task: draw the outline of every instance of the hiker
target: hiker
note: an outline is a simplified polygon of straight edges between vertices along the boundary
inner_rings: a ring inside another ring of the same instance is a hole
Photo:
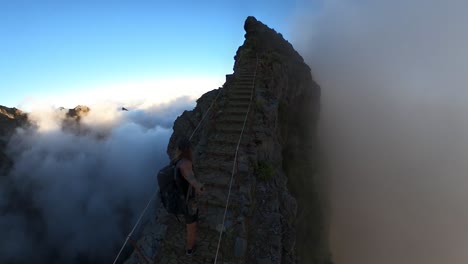
[[[186,209],[184,213],[184,216],[187,229],[187,238],[186,253],[188,256],[192,256],[195,246],[198,217],[198,210],[196,198],[196,194],[200,195],[204,193],[204,185],[196,179],[193,170],[193,160],[191,143],[187,138],[183,138],[178,143],[175,157],[176,165],[176,180],[177,184],[185,196],[186,205]]]

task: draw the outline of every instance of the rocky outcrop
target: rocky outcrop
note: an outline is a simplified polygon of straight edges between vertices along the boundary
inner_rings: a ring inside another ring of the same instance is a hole
[[[69,118],[77,119],[78,120],[85,116],[90,112],[90,108],[86,106],[80,105],[79,105],[72,109],[68,109],[66,116]]]
[[[5,175],[12,166],[13,165],[12,161],[5,152],[7,144],[9,140],[14,133],[17,128],[23,126],[27,124],[27,115],[18,109],[14,108],[9,108],[4,106],[0,106],[0,175]]]
[[[174,132],[168,145],[168,154],[172,156],[176,140],[183,136],[189,136],[197,129],[193,137],[196,176],[207,185],[206,195],[199,198],[200,217],[197,255],[190,258],[184,255],[185,227],[159,207],[156,214],[146,226],[141,237],[127,263],[135,263],[153,260],[157,263],[213,263],[218,245],[219,231],[223,230],[218,259],[219,263],[331,263],[327,240],[326,195],[326,182],[321,171],[321,157],[314,134],[319,114],[320,88],[313,80],[309,68],[302,58],[282,36],[253,17],[248,17],[245,23],[246,37],[244,44],[238,49],[235,57],[234,74],[228,75],[222,88],[210,92],[200,97],[194,110],[185,112],[174,122]],[[229,199],[224,226],[222,224],[227,199]],[[209,113],[203,118],[211,105]]]
[[[99,125],[95,125],[91,126],[89,123],[83,122],[83,118],[89,115],[92,109],[87,106],[79,105],[74,108],[70,109],[66,109],[62,107],[58,109],[66,114],[64,116],[61,123],[61,131],[79,136],[89,136],[98,140],[103,140],[107,138],[111,135],[111,126],[103,124]],[[116,111],[129,111],[123,107],[120,109],[116,109]]]
[[[61,109],[58,110],[62,111],[66,111],[65,116],[65,117],[62,122],[62,130],[68,132],[73,133],[77,135],[82,135],[87,133],[91,130],[90,129],[82,124],[80,120],[87,115],[88,115],[91,110],[90,108],[86,106],[79,105],[72,109],[59,108]]]

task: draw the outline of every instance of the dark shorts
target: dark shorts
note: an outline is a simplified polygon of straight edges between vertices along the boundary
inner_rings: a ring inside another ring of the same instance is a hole
[[[185,209],[186,213],[184,214],[185,222],[186,224],[190,224],[194,223],[198,221],[198,204],[195,198],[190,198],[192,199],[189,199],[186,210]]]

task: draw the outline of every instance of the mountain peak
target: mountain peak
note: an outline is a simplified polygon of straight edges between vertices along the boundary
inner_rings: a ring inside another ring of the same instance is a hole
[[[197,255],[191,258],[194,262],[205,263],[215,257],[217,245],[222,249],[220,261],[226,263],[296,263],[300,260],[304,263],[331,263],[328,252],[325,210],[320,195],[323,187],[315,183],[319,175],[318,149],[314,147],[314,134],[319,112],[320,87],[313,80],[309,68],[301,57],[283,36],[251,16],[246,19],[244,26],[246,31],[244,44],[236,51],[233,74],[226,75],[226,81],[221,88],[208,92],[198,99],[196,107],[191,111],[184,111],[175,122],[167,150],[170,160],[174,155],[177,140],[190,136],[194,152],[194,170],[199,180],[206,185],[206,196],[199,197],[198,201],[201,206],[199,233],[204,241],[199,245]],[[158,215],[152,216],[142,233],[138,246],[145,249],[145,254],[159,263],[188,263],[186,257],[173,254],[185,247],[183,226],[169,218],[163,209],[158,208]],[[127,264],[140,263],[137,249],[127,260]],[[222,229],[226,234],[219,243],[218,236]],[[232,195],[228,197],[228,192],[232,186]]]

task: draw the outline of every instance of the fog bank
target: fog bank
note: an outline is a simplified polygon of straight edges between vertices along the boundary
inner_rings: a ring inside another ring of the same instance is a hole
[[[312,68],[313,76],[322,88],[321,136],[329,158],[332,172],[332,212],[331,245],[335,262],[339,264],[375,264],[414,263],[437,264],[441,263],[462,264],[468,259],[468,227],[467,191],[468,181],[468,90],[465,86],[468,82],[468,18],[466,14],[468,2],[453,0],[444,1],[430,0],[403,1],[325,0],[319,11],[302,10],[297,17],[294,44]]]

